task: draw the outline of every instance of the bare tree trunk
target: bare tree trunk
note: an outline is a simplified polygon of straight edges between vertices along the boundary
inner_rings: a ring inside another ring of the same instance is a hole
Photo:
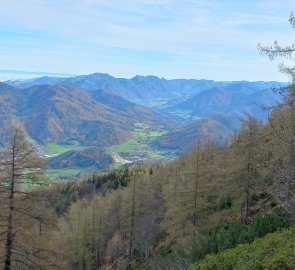
[[[86,270],[86,256],[87,252],[86,247],[87,235],[86,224],[87,226],[86,220],[86,216],[85,214],[84,221],[84,238],[83,253],[82,269],[82,270]]]
[[[24,134],[19,128],[13,128],[13,136],[7,147],[1,149],[0,172],[1,176],[1,180],[0,184],[3,189],[1,192],[1,201],[5,203],[5,223],[6,229],[5,233],[3,261],[3,270],[10,270],[25,264],[30,269],[40,269],[50,264],[54,266],[54,262],[49,263],[48,259],[50,258],[49,251],[39,247],[41,243],[41,237],[44,229],[42,225],[47,223],[46,212],[39,212],[39,206],[40,199],[45,195],[41,189],[24,190],[24,185],[28,183],[33,187],[39,187],[45,183],[42,177],[45,171],[45,162],[38,157],[34,147],[27,142]],[[27,222],[33,222],[39,226],[39,238],[27,243],[23,237],[25,237],[32,232],[31,238],[36,236],[36,227],[28,228],[29,232],[23,230],[23,225]]]
[[[135,210],[135,186],[136,188],[135,182],[135,178],[133,178],[133,182],[132,197],[131,215],[131,221],[130,234],[129,251],[128,257],[129,261],[131,260],[132,250],[133,243],[134,229]]]
[[[79,247],[78,246],[79,242],[80,226],[80,213],[78,210],[77,221],[77,227],[75,229],[75,242],[74,247],[75,263],[77,267],[78,267],[80,263],[78,257],[79,259],[78,252]]]
[[[97,259],[96,251],[95,234],[95,200],[95,192],[93,197],[92,214],[92,231],[91,244],[92,262],[92,266],[93,270],[96,270],[97,268],[97,262],[96,257]]]
[[[98,230],[98,240],[96,254],[96,265],[97,269],[99,267],[101,263],[100,258],[100,249],[101,239],[102,223],[102,215],[100,211],[99,227]]]
[[[7,231],[6,246],[5,265],[5,270],[10,270],[11,268],[11,261],[12,249],[13,241],[12,228],[13,210],[13,183],[11,186],[11,195],[9,199],[9,207],[8,222]]]
[[[248,223],[249,211],[249,191],[247,188],[244,192],[244,203],[243,207],[244,211],[243,216],[243,221],[246,225]]]
[[[253,123],[254,125],[251,115],[249,118],[249,136],[248,140],[249,140],[248,148],[247,167],[246,182],[244,186],[244,198],[243,211],[244,209],[243,216],[243,221],[246,225],[248,223],[249,213],[249,204],[250,188],[250,184],[252,176],[251,168],[253,161],[253,146],[254,148],[253,141]]]
[[[14,196],[15,174],[15,155],[16,139],[17,133],[15,132],[12,143],[12,154],[11,169],[12,173],[11,175],[10,190],[9,199],[8,197],[9,203],[8,222],[7,229],[6,246],[5,244],[6,249],[5,260],[5,265],[4,269],[6,270],[10,270],[11,268],[11,258],[12,254],[13,238],[13,232],[12,234],[13,224],[12,226],[14,211]]]
[[[294,190],[295,180],[295,176],[294,172],[295,166],[295,143],[293,138],[292,137],[290,144],[290,158],[289,171],[288,184],[287,182],[288,190],[288,197],[289,201],[291,198],[293,188]],[[295,130],[294,128],[293,131]]]
[[[193,224],[196,228],[197,212],[197,194],[198,190],[199,174],[199,167],[200,149],[200,141],[198,141],[197,148],[196,171],[195,185],[194,196],[194,209],[193,220]]]

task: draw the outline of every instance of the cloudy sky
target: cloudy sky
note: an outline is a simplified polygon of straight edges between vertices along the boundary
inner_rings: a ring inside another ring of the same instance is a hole
[[[266,57],[261,56],[257,50],[257,44],[270,45],[276,39],[282,44],[292,44],[295,32],[288,23],[288,16],[295,6],[295,0],[152,0],[22,0],[0,0],[0,68],[2,76],[8,76],[11,70],[34,72],[38,71],[65,74],[88,74],[96,72],[109,73],[114,76],[131,78],[136,75],[154,75],[167,78],[186,78],[224,80],[286,80],[279,74],[275,63],[271,63]]]

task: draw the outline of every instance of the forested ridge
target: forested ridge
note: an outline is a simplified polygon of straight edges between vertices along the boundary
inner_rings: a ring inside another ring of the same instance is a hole
[[[291,76],[291,85],[277,90],[282,94],[282,102],[269,110],[269,121],[264,124],[249,114],[245,114],[240,132],[221,145],[209,140],[205,142],[197,140],[194,150],[169,163],[150,167],[145,165],[115,170],[107,174],[98,174],[78,181],[53,183],[48,180],[45,172],[46,166],[43,160],[39,158],[33,146],[27,141],[21,129],[15,128],[12,137],[1,150],[0,173],[0,234],[1,244],[0,248],[1,268],[5,270],[28,269],[175,269],[295,269],[294,253],[295,247],[294,235],[295,217],[295,91],[293,70],[282,65],[282,70]],[[274,56],[288,55],[295,51],[294,47],[281,48],[276,43],[275,47],[261,48],[261,52]],[[295,26],[294,16],[290,16],[290,23]]]

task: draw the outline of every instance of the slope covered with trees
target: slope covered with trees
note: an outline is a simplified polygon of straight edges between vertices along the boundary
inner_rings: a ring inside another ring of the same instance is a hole
[[[164,263],[172,269],[201,259],[208,253],[215,253],[242,243],[250,243],[256,238],[275,231],[279,228],[292,226],[294,219],[294,200],[291,157],[287,142],[283,143],[275,131],[282,123],[278,117],[287,117],[289,113],[294,114],[288,107],[274,111],[270,117],[270,123],[265,125],[248,115],[245,120],[239,135],[231,139],[227,145],[220,146],[212,141],[202,144],[198,142],[193,152],[187,154],[169,164],[151,168],[144,167],[135,169],[129,169],[127,174],[123,171],[103,176],[94,176],[84,182],[77,184],[78,196],[70,201],[68,210],[61,213],[58,224],[59,230],[52,233],[51,239],[61,257],[60,264],[65,269],[125,269],[129,265],[133,270],[140,266],[150,269],[166,269],[159,266]],[[283,134],[293,136],[294,131],[290,126]],[[254,217],[259,212],[261,216]],[[237,223],[230,223],[235,219]]]
[[[1,107],[0,111],[1,131],[1,138],[9,135],[4,124],[10,127],[17,123],[22,126],[25,132],[36,141],[41,144],[49,143],[94,145],[101,148],[103,147],[122,143],[131,137],[131,132],[135,123],[139,122],[152,125],[156,127],[170,125],[166,118],[156,113],[145,107],[140,106],[118,96],[112,95],[99,90],[90,93],[82,88],[72,85],[49,85],[33,86],[22,90],[0,83],[0,93]],[[0,143],[1,144],[6,140],[2,139]]]

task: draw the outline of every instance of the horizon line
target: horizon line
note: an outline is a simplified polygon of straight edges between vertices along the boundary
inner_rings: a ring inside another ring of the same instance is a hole
[[[0,81],[5,82],[5,81],[32,80],[44,77],[63,77],[68,78],[82,76],[88,76],[96,74],[107,75],[113,78],[118,79],[126,79],[130,80],[139,77],[153,77],[157,78],[161,80],[168,80],[166,81],[175,80],[200,80],[220,82],[271,82],[288,83],[288,81],[266,80],[243,80],[245,79],[239,80],[218,80],[206,78],[189,78],[187,77],[183,78],[179,77],[175,78],[167,78],[160,76],[151,74],[145,75],[141,75],[137,74],[130,77],[123,77],[111,75],[110,73],[104,72],[95,72],[87,74],[81,74],[61,73],[57,72],[37,71],[16,70],[10,69],[0,69],[0,75],[21,75],[26,77],[20,78],[14,78],[2,80],[0,77]]]

